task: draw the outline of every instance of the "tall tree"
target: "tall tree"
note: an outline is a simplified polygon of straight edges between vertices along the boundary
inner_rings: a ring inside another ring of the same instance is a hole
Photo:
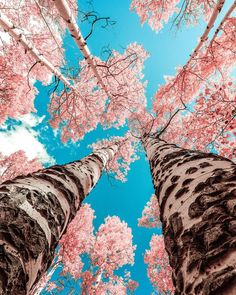
[[[0,255],[0,294],[27,294],[48,268],[53,260],[55,249],[59,240],[66,229],[68,224],[75,215],[80,206],[81,202],[96,184],[101,175],[102,171],[105,166],[112,158],[118,147],[114,145],[105,149],[101,149],[86,157],[79,161],[74,162],[61,166],[53,166],[25,176],[19,176],[12,180],[2,183],[0,187],[0,196],[1,200],[0,209],[1,237],[0,246],[1,250]]]
[[[185,7],[182,14],[191,20],[206,8],[206,17],[208,24],[197,46],[186,65],[179,69],[175,77],[169,78],[166,84],[156,93],[153,105],[153,111],[158,114],[152,121],[153,114],[147,114],[144,109],[145,103],[143,82],[139,84],[140,72],[146,53],[136,44],[127,50],[122,58],[117,52],[112,52],[106,62],[101,61],[90,54],[66,1],[54,1],[57,5],[50,11],[48,1],[37,2],[37,17],[43,10],[49,18],[59,17],[59,24],[65,30],[64,20],[87,61],[82,61],[84,68],[76,85],[93,104],[90,111],[87,102],[70,93],[54,94],[51,106],[53,118],[52,124],[55,128],[64,124],[63,141],[80,138],[100,122],[105,127],[113,125],[117,127],[125,124],[127,118],[130,118],[130,127],[135,126],[135,120],[147,130],[159,130],[156,136],[146,136],[142,138],[150,163],[157,196],[160,200],[160,212],[163,223],[165,240],[174,274],[177,295],[191,292],[207,294],[216,294],[228,282],[234,280],[233,264],[226,266],[233,262],[234,208],[232,196],[235,196],[235,164],[225,159],[209,154],[182,149],[166,142],[173,142],[186,147],[203,148],[211,142],[215,148],[221,143],[223,147],[220,151],[227,156],[231,153],[235,136],[234,84],[228,74],[235,59],[235,18],[230,16],[236,4],[234,2],[210,41],[206,40],[225,1],[184,1]],[[55,245],[78,208],[81,200],[96,182],[104,163],[101,157],[96,154],[95,158],[86,158],[77,164],[72,163],[62,167],[57,166],[26,177],[21,177],[2,185],[2,215],[5,222],[2,233],[3,237],[1,256],[2,268],[1,277],[2,287],[8,292],[22,293],[30,290],[34,283],[47,268],[47,260],[50,263]],[[146,1],[146,5],[140,5],[141,1],[133,1],[140,11],[145,10],[142,17],[146,20],[151,12],[152,18],[151,25],[157,29],[170,17],[179,1],[161,1],[161,8],[152,1]],[[8,103],[8,96],[12,98],[19,81],[25,92],[25,80],[16,75],[11,75],[11,65],[10,54],[13,47],[7,46],[7,64],[0,60],[7,82],[13,77],[11,86],[2,78],[1,100]],[[40,50],[34,57],[38,64],[40,52],[46,50],[42,47],[48,42],[39,42],[33,33],[33,40]],[[44,78],[45,70],[36,67],[34,78]],[[21,50],[22,65],[32,66],[32,60],[24,60],[23,47]],[[213,138],[206,132],[198,132],[200,124],[213,133]],[[120,163],[113,158],[111,169],[116,170]],[[99,171],[93,181],[94,175],[90,165]],[[37,245],[33,244],[31,239],[37,234]],[[193,138],[196,134],[203,137],[199,142]],[[41,196],[43,201],[39,203],[36,195]],[[27,246],[22,251],[20,247],[23,243]],[[26,11],[33,7],[31,1]],[[51,57],[49,49],[47,55],[48,61]],[[125,157],[132,162],[128,152]],[[218,256],[224,254],[223,260],[219,260]],[[227,250],[231,261],[227,260]],[[213,233],[209,239],[210,228]],[[16,30],[10,25],[11,32]],[[18,34],[17,41],[23,35]],[[79,104],[83,100],[84,108]],[[32,57],[32,50],[27,49]],[[222,226],[222,221],[229,222]],[[18,20],[15,14],[13,21]],[[213,113],[214,122],[211,127]],[[22,286],[18,277],[22,278]],[[198,238],[203,244],[199,245]],[[88,120],[90,113],[92,120]],[[25,107],[29,109],[28,102]],[[212,270],[209,265],[216,268]],[[167,141],[162,141],[159,136]],[[4,112],[4,106],[0,109]],[[193,246],[189,247],[191,241]]]
[[[236,220],[234,211],[236,192],[236,164],[229,160],[220,156],[192,150],[183,149],[173,144],[169,144],[158,137],[144,136],[143,141],[149,161],[155,190],[160,206],[160,218],[162,222],[165,244],[170,260],[170,264],[173,269],[173,279],[176,290],[174,294],[232,294],[236,287],[235,258],[235,228]]]

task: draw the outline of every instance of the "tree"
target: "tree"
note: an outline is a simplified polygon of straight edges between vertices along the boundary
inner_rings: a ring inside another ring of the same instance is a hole
[[[45,84],[49,84],[52,76],[49,70],[40,62],[32,57],[32,52],[27,46],[16,46],[21,41],[9,37],[7,33],[3,33],[10,30],[6,26],[8,17],[14,24],[14,29],[15,33],[22,36],[27,35],[30,44],[34,44],[41,54],[43,52],[45,58],[50,60],[57,70],[63,65],[64,59],[64,52],[62,48],[62,38],[65,28],[56,14],[56,9],[47,9],[50,5],[50,1],[36,1],[30,0],[25,3],[14,0],[12,1],[2,1],[0,5],[1,12],[0,15],[0,24],[3,29],[1,32],[1,40],[0,44],[1,52],[1,59],[0,63],[1,71],[1,86],[0,93],[1,105],[0,122],[3,123],[8,116],[16,118],[20,115],[34,111],[33,101],[37,92],[33,85],[36,79],[39,80]],[[8,25],[12,25],[8,21]]]
[[[70,163],[63,166],[55,166],[35,172],[26,176],[19,176],[12,180],[7,181],[1,184],[0,188],[1,200],[0,210],[1,226],[1,273],[0,280],[1,291],[5,294],[26,294],[39,279],[48,268],[53,260],[55,249],[59,240],[66,229],[68,224],[75,215],[80,206],[81,202],[94,186],[100,177],[103,169],[106,164],[112,157],[116,150],[116,146],[114,145],[104,149],[99,150],[79,161]]]
[[[42,9],[54,24],[55,18],[59,17],[59,26],[64,30],[67,26],[85,58],[80,64],[81,71],[78,79],[70,79],[61,93],[54,91],[51,101],[52,127],[62,129],[62,141],[75,140],[83,137],[84,133],[93,129],[100,123],[104,128],[112,126],[122,126],[129,120],[130,133],[119,150],[129,164],[136,158],[132,156],[134,148],[131,138],[142,141],[149,159],[153,180],[160,206],[160,216],[163,226],[165,243],[170,259],[177,294],[193,292],[201,294],[219,294],[228,282],[232,283],[228,288],[234,288],[233,282],[235,277],[233,266],[234,228],[235,164],[229,160],[211,154],[178,147],[174,143],[186,148],[195,148],[207,151],[214,149],[233,159],[235,155],[234,143],[235,137],[235,82],[230,74],[235,60],[235,19],[232,15],[236,2],[232,4],[210,40],[209,36],[225,1],[186,1],[176,20],[178,25],[183,19],[191,22],[197,20],[201,11],[206,10],[205,17],[208,25],[185,66],[179,68],[175,77],[169,77],[166,84],[156,92],[153,102],[153,110],[149,113],[145,110],[146,103],[141,71],[147,54],[138,44],[130,45],[123,55],[113,51],[105,62],[92,56],[75,21],[73,2],[56,1],[51,10],[47,0],[38,6],[36,15],[42,17]],[[3,257],[8,250],[8,260],[2,262],[19,260],[11,270],[16,277],[22,274],[24,285],[27,280],[26,273],[31,277],[26,288],[29,289],[50,264],[56,244],[81,202],[81,198],[73,196],[72,204],[67,202],[70,217],[60,223],[64,204],[58,204],[61,214],[47,216],[48,211],[44,208],[45,204],[37,203],[40,213],[37,217],[42,228],[37,228],[39,244],[46,249],[41,263],[41,248],[30,243],[24,248],[29,250],[22,254],[26,260],[30,257],[30,267],[36,256],[41,269],[39,275],[21,267],[20,257],[15,250],[19,245],[8,246],[15,240],[20,238],[21,232],[13,226],[6,225],[4,235],[7,242],[2,248]],[[14,187],[9,196],[19,199],[19,204],[10,200],[11,205],[8,222],[16,211],[22,219],[21,210],[28,212],[30,208],[36,214],[31,202],[36,193],[43,194],[38,190],[34,192],[33,187],[39,178],[40,185],[48,192],[45,183],[51,183],[50,188],[61,196],[60,185],[66,199],[71,197],[70,189],[75,189],[75,167],[82,173],[81,166],[94,177],[85,159],[82,166],[76,165],[73,169],[73,175],[68,175],[67,168],[57,166],[26,177],[21,177],[11,182],[3,184],[3,212],[8,208],[4,202],[8,197],[4,190],[9,190],[8,185]],[[178,2],[161,1],[161,6],[157,6],[158,2],[146,1],[145,6],[139,1],[133,1],[133,6],[145,21],[151,13],[151,26],[157,30],[166,22],[173,13]],[[22,60],[22,66],[27,65],[25,73],[30,70],[32,51],[36,63],[40,62],[39,55],[46,50],[32,33],[32,41],[35,47],[28,46],[23,33],[17,35],[17,39],[28,51],[27,58]],[[10,86],[3,80],[2,99],[7,102],[5,95],[12,99],[11,91],[18,86],[14,81],[21,81],[19,77],[11,74],[10,59],[11,46],[9,46],[6,56],[6,65],[2,62],[6,80],[16,77]],[[123,174],[117,174],[123,179],[128,168],[127,164],[121,164],[119,157],[110,157],[110,168],[115,172],[123,168]],[[6,286],[6,269],[2,276],[2,288],[20,288],[25,292],[23,285]],[[95,161],[100,161],[99,176],[105,160],[100,152],[99,156],[91,156]],[[3,16],[2,26],[14,36],[16,29],[11,25],[7,26]],[[150,279],[158,286],[152,270],[157,265],[150,262]],[[34,74],[37,79],[45,74],[46,69],[41,68]],[[46,51],[43,67],[51,59],[50,51]],[[106,150],[105,146],[111,144],[110,151],[113,145],[107,141],[101,141],[102,151]],[[164,250],[159,239],[153,238],[151,248],[157,243]],[[89,176],[82,178],[88,181],[90,190],[96,181],[91,182]],[[9,15],[8,16],[19,28],[24,26]],[[51,68],[59,80],[63,76]],[[10,114],[3,111],[3,119]],[[82,188],[77,180],[77,190]],[[123,289],[118,283],[114,288]],[[31,221],[30,226],[35,227],[35,223]],[[87,280],[92,278],[88,272]],[[70,185],[65,182],[69,177]],[[229,253],[229,259],[223,255]],[[50,262],[46,266],[45,258]],[[218,255],[224,256],[220,261]],[[146,257],[151,257],[151,251]],[[165,267],[171,272],[166,263]],[[14,210],[15,206],[22,206]],[[59,201],[53,198],[53,202]]]
[[[173,279],[177,294],[194,292],[196,294],[222,294],[222,292],[231,292],[235,289],[234,256],[235,255],[234,246],[235,233],[234,228],[235,219],[234,210],[234,202],[236,190],[236,164],[229,160],[220,156],[180,148],[173,144],[169,144],[157,137],[147,137],[144,142],[151,169],[155,191],[160,204],[160,218],[162,222],[166,248],[170,259],[170,264],[173,269]]]
[[[178,0],[173,1],[167,0],[162,1],[148,0],[143,1],[141,0],[132,0],[131,7],[130,5],[131,10],[135,10],[138,15],[139,15],[141,23],[142,24],[147,21],[151,28],[157,32],[163,28],[163,24],[167,23],[172,16],[177,13],[177,15],[174,20],[174,23],[178,26],[184,21],[191,24],[195,24],[203,16],[207,20],[211,19],[212,15],[215,17],[219,14],[223,5],[225,1],[223,0],[199,0],[193,1],[187,0],[183,2],[181,8],[176,6],[181,2]],[[211,22],[210,20],[208,27],[210,30],[211,26]]]
[[[196,174],[189,177],[183,174],[183,170],[191,161],[190,155],[197,157],[191,166],[196,166],[198,158],[208,164],[208,158],[215,157],[210,154],[196,153],[182,150],[190,160],[181,160],[174,154],[168,154],[168,142],[174,142],[184,147],[195,148],[208,151],[213,148],[231,159],[235,159],[235,121],[233,85],[233,79],[229,75],[233,65],[232,61],[235,57],[235,53],[230,43],[235,43],[235,18],[229,16],[235,8],[235,3],[233,3],[215,32],[211,40],[206,42],[210,30],[208,26],[202,36],[199,43],[185,66],[179,69],[175,77],[168,78],[167,83],[158,90],[155,96],[153,106],[158,115],[152,123],[151,130],[160,129],[149,138],[143,139],[144,145],[146,140],[150,142],[147,151],[158,201],[160,205],[160,214],[163,227],[166,248],[170,258],[170,264],[174,269],[174,284],[176,288],[176,294],[192,292],[199,294],[210,294],[210,292],[231,292],[226,290],[227,279],[234,281],[234,274],[231,275],[227,268],[227,261],[225,265],[225,273],[214,269],[214,274],[209,269],[220,257],[231,251],[231,247],[226,245],[222,251],[218,249],[217,258],[213,257],[221,237],[221,232],[215,220],[220,212],[214,212],[214,206],[221,206],[220,197],[216,198],[219,188],[216,184],[211,187],[211,191],[207,191],[204,185],[204,179],[198,180],[198,195],[190,195],[187,187],[189,182],[192,188],[191,180],[196,182]],[[144,215],[140,221],[141,225],[152,227],[158,219],[159,214],[157,205],[152,198],[144,211]],[[158,275],[154,275],[159,269],[150,258],[148,269],[149,278],[154,286],[163,286],[163,282],[170,280],[170,271],[165,273],[165,277],[161,279]],[[223,187],[222,191],[231,198],[235,199],[235,165],[231,162],[233,166],[230,177],[232,188]],[[159,240],[154,244],[153,239],[148,258],[155,257],[155,248],[162,252]],[[203,210],[194,216],[182,218],[186,211],[190,214],[197,206]],[[208,243],[207,236],[212,225],[215,229],[215,235]],[[205,183],[209,181],[214,183],[214,173],[206,175]],[[207,208],[204,217],[204,225],[195,224]],[[191,222],[192,227],[186,224],[193,217],[199,217],[196,221]],[[234,219],[230,213],[226,211],[225,218]],[[227,52],[228,59],[224,59],[223,47]],[[180,201],[171,202],[171,196],[176,199],[180,198]],[[189,277],[190,273],[196,280],[195,284]],[[224,176],[219,172],[219,177],[224,183]],[[182,109],[186,113],[182,116],[178,116]],[[202,169],[195,170],[205,174],[203,165]],[[234,234],[232,230],[229,235],[233,240]],[[166,159],[167,165],[164,160],[160,161],[157,157]],[[182,189],[176,187],[182,182]],[[222,232],[227,235],[228,231],[223,229]],[[187,106],[193,104],[193,110]],[[182,247],[188,247],[188,250],[184,251]],[[235,287],[232,282],[231,287],[233,291]],[[179,253],[183,254],[182,258],[178,257]],[[218,219],[224,221],[223,216]],[[160,139],[166,139],[165,143]],[[211,23],[214,16],[212,14]],[[187,246],[188,242],[191,247]]]

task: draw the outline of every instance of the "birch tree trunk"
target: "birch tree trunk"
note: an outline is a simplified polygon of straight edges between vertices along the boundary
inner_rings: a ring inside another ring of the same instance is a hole
[[[175,294],[225,295],[236,294],[236,164],[229,160],[220,156],[180,148],[173,144],[169,144],[156,138],[144,137],[143,142],[150,165],[154,187],[159,200],[161,220],[163,225],[163,232],[165,244],[173,271],[173,279],[176,290]]]
[[[115,145],[106,149],[99,150],[79,161],[72,162],[65,165],[56,165],[25,176],[20,176],[11,181],[7,181],[0,185],[0,295],[24,295],[29,293],[33,286],[48,269],[54,257],[54,251],[60,238],[75,215],[82,201],[96,184],[100,177],[103,169],[106,164],[113,156],[117,148]]]

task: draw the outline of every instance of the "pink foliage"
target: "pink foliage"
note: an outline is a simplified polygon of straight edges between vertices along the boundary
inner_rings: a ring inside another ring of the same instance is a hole
[[[142,217],[138,219],[138,225],[143,227],[152,228],[157,227],[161,227],[160,214],[160,210],[158,200],[156,195],[154,194],[153,194],[150,199],[147,203],[142,213]]]
[[[28,159],[24,151],[20,150],[16,152],[15,152],[8,156],[3,156],[0,152],[0,183],[4,182],[4,181],[13,179],[19,175],[26,175],[35,171],[42,169],[42,165],[40,163],[38,159],[28,160]]]
[[[102,77],[105,88],[101,88],[91,69],[84,60],[79,63],[81,69],[79,76],[75,82],[75,91],[63,91],[59,94],[53,94],[49,110],[52,116],[51,125],[54,128],[62,127],[62,140],[67,141],[70,139],[74,141],[83,138],[84,134],[95,129],[99,123],[106,128],[113,126],[117,128],[124,125],[129,117],[136,112],[146,104],[145,91],[146,83],[142,82],[143,77],[142,72],[144,62],[148,55],[140,45],[135,43],[129,45],[123,54],[113,51],[106,62],[94,57],[97,64],[97,70]]]
[[[9,60],[2,56],[0,56],[0,73],[1,71],[0,80],[0,125],[9,117],[16,119],[19,115],[23,115],[28,113],[34,111],[34,103],[33,105],[34,98],[37,92],[33,86],[29,87],[27,82],[27,78],[22,76],[22,73],[17,73],[17,71],[14,71],[14,60],[9,58]]]
[[[144,67],[144,62],[147,58],[149,56],[142,46],[136,43],[131,43],[126,49],[123,54],[113,50],[107,61],[103,62],[97,59],[97,67],[98,71],[102,77],[108,93],[109,93],[109,100],[107,101],[105,113],[103,114],[102,125],[105,127],[109,127],[113,126],[117,128],[121,126],[125,125],[127,119],[134,113],[146,106],[146,101],[145,92],[146,82],[143,82],[143,76],[142,71]]]
[[[112,292],[124,292],[119,294],[125,294],[126,290],[133,290],[136,286],[135,282],[125,277],[125,279],[114,275],[114,271],[125,265],[134,263],[134,251],[136,247],[132,245],[132,235],[131,230],[126,223],[121,221],[117,216],[109,217],[105,218],[105,223],[100,226],[95,236],[93,233],[93,226],[94,212],[88,204],[84,204],[80,209],[68,227],[67,231],[63,236],[60,242],[61,247],[59,253],[59,259],[62,263],[64,267],[62,272],[65,274],[69,273],[75,280],[81,279],[81,286],[82,294],[117,294]],[[83,269],[84,266],[82,254],[87,254],[90,258],[90,266],[88,270]]]
[[[158,31],[162,29],[163,25],[164,24],[168,22],[170,17],[176,12],[178,12],[177,5],[179,2],[179,0],[163,0],[165,1],[159,0],[132,0],[131,6],[130,7],[131,9],[136,11],[140,18],[141,24],[145,23],[147,21],[151,28],[157,32]]]
[[[74,141],[83,138],[84,134],[95,129],[100,121],[105,107],[106,97],[104,91],[99,88],[97,84],[97,81],[91,68],[87,64],[85,60],[84,60],[79,63],[81,70],[78,80],[75,85],[75,91],[71,91],[65,90],[59,94],[55,93],[52,95],[49,110],[52,116],[50,123],[53,129],[61,127],[62,131],[62,141],[65,142],[70,139]]]
[[[137,160],[138,156],[136,155],[138,147],[138,142],[136,138],[132,137],[132,136],[129,132],[123,137],[117,136],[111,137],[107,140],[101,140],[96,143],[93,143],[93,144],[89,146],[92,147],[94,151],[95,151],[104,147],[111,146],[115,143],[118,147],[118,149],[111,161],[108,164],[106,168],[109,172],[115,173],[115,178],[120,180],[122,181],[126,181],[126,177],[128,172],[130,168],[131,163]]]
[[[0,125],[8,117],[16,118],[21,115],[34,111],[34,106],[33,101],[37,93],[33,85],[36,80],[40,80],[43,84],[47,84],[51,81],[52,75],[46,67],[36,61],[28,51],[20,44],[0,29],[1,42],[0,43],[0,70],[1,74],[0,81]],[[16,0],[8,1],[5,0],[0,2],[0,9],[21,32],[26,35],[28,40],[34,45],[41,54],[46,58],[59,70],[64,61],[62,45],[62,36],[65,30],[64,23],[59,16],[55,7],[47,0],[33,1],[35,0],[23,1]],[[74,8],[76,1],[70,1],[71,4]]]
[[[131,292],[135,291],[138,287],[139,286],[138,282],[133,280],[129,280],[127,286],[127,287],[130,291]]]
[[[183,146],[190,148],[196,148],[202,150],[209,150],[214,147],[214,149],[224,156],[231,159],[235,159],[236,157],[235,139],[236,135],[236,109],[235,111],[236,99],[235,95],[236,87],[235,82],[229,80],[227,81],[223,81],[205,88],[199,95],[196,101],[196,105],[194,107],[194,112],[187,115],[182,118],[182,125],[186,127],[180,132],[178,141],[184,138],[186,139]]]
[[[208,151],[213,147],[222,155],[235,160],[235,148],[234,144],[235,140],[235,85],[234,78],[229,76],[234,67],[236,59],[236,52],[231,49],[236,47],[236,18],[228,18],[223,24],[220,33],[214,35],[213,39],[205,44],[202,48],[183,68],[179,68],[175,77],[171,77],[167,79],[167,83],[157,91],[153,104],[153,108],[157,115],[153,126],[165,126],[171,117],[179,108],[185,111],[179,112],[171,121],[168,127],[162,135],[163,139],[169,142],[173,142],[187,148],[195,148]]]
[[[88,204],[84,204],[80,209],[73,220],[69,225],[66,232],[62,237],[60,241],[61,249],[60,247],[59,255],[64,266],[63,272],[67,272],[71,274],[76,280],[81,276],[83,265],[83,263],[79,255],[86,253],[90,253],[94,245],[95,238],[93,233],[94,227],[93,229],[94,210],[92,210]]]
[[[106,295],[110,294],[115,295],[117,294],[121,295],[125,295],[127,294],[127,290],[126,286],[121,282],[123,281],[117,280],[119,281],[105,283],[101,284],[95,292],[96,295]]]
[[[136,247],[132,245],[132,235],[131,230],[125,222],[120,221],[119,217],[115,216],[113,217],[108,217],[105,219],[105,223],[100,226],[97,233],[92,255],[91,255],[94,265],[99,267],[100,270],[104,272],[106,276],[112,275],[114,271],[126,264],[134,264],[134,251]]]
[[[172,273],[172,270],[169,264],[168,254],[165,249],[164,241],[163,236],[153,235],[150,244],[150,250],[146,250],[144,258],[145,263],[148,264],[148,276],[153,286],[162,294],[174,294],[174,288],[171,277]]]
[[[132,0],[130,8],[136,12],[140,18],[141,24],[145,23],[147,20],[149,25],[153,30],[157,32],[162,29],[164,24],[168,22],[171,17],[178,12],[177,23],[178,25],[183,19],[189,24],[195,24],[203,15],[207,21],[208,20],[216,4],[216,0],[204,0],[184,1],[180,10],[177,6],[181,1],[177,0]]]

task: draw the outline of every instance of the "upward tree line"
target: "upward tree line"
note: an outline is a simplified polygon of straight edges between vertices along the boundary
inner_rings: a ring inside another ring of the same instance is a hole
[[[147,259],[149,265],[148,275],[152,283],[160,292],[174,292],[178,294],[231,294],[236,288],[234,239],[235,241],[235,216],[234,207],[236,187],[236,166],[233,161],[236,155],[236,137],[235,80],[232,74],[236,59],[236,21],[234,14],[236,4],[235,0],[223,16],[219,26],[215,25],[226,1],[184,1],[181,6],[179,1],[141,1],[132,1],[131,8],[139,14],[142,23],[148,20],[150,26],[156,31],[160,30],[180,5],[175,21],[178,27],[184,22],[197,23],[202,12],[206,21],[206,27],[196,47],[186,64],[178,69],[175,76],[167,78],[166,83],[158,89],[153,99],[152,111],[147,111],[145,89],[146,84],[142,76],[143,64],[148,55],[142,46],[135,43],[128,46],[123,54],[112,50],[105,61],[92,55],[76,21],[78,11],[76,2],[63,0],[47,1],[28,1],[23,9],[22,3],[15,0],[0,5],[0,24],[3,30],[0,47],[3,53],[0,57],[1,78],[0,93],[0,123],[4,122],[8,117],[15,118],[34,110],[33,103],[36,91],[33,85],[35,78],[48,85],[53,75],[56,81],[50,102],[51,126],[60,130],[62,141],[82,139],[85,134],[100,125],[104,128],[128,125],[130,130],[124,137],[115,137],[93,144],[94,153],[76,162],[40,170],[31,174],[6,181],[1,186],[1,261],[0,289],[3,294],[29,294],[51,265],[56,247],[76,213],[79,217],[81,202],[94,186],[105,168],[115,173],[118,179],[124,180],[129,166],[136,158],[137,145],[142,145],[149,161],[158,205],[149,218],[154,220],[159,215],[162,223],[164,240],[171,268],[166,265],[167,256],[163,255],[157,268],[154,241]],[[63,34],[67,28],[84,57],[79,63],[80,71],[75,78],[60,69],[65,63],[62,46]],[[108,292],[101,282],[107,268],[101,266],[100,274],[87,274],[83,281],[84,294]],[[115,278],[111,272],[111,287],[121,294],[134,290],[126,287],[122,280]],[[3,170],[3,180],[14,178],[16,174],[11,172],[11,166],[5,158],[2,162]],[[21,175],[40,168],[34,160],[32,170],[15,168]],[[156,238],[156,245],[163,249],[164,245]],[[210,154],[212,150],[217,151],[221,156]],[[147,219],[145,226],[151,226]],[[173,286],[170,279],[171,271]]]

